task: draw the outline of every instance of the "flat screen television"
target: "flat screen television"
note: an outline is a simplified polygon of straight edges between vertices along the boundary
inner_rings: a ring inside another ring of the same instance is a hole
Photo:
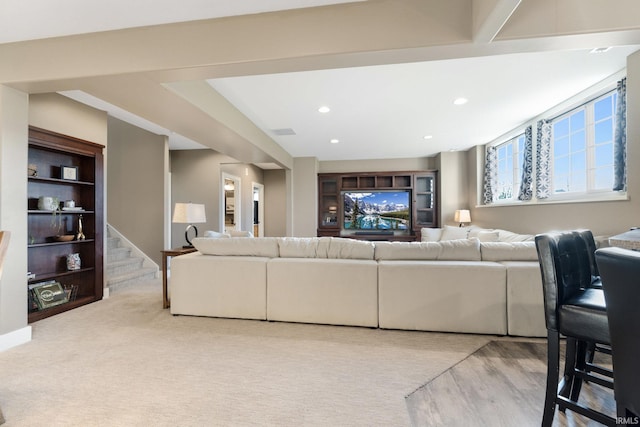
[[[410,190],[381,190],[369,192],[342,191],[343,207],[343,216],[342,227],[344,234],[356,234],[368,232],[391,232],[400,234],[409,232],[411,228],[410,207],[411,194]]]

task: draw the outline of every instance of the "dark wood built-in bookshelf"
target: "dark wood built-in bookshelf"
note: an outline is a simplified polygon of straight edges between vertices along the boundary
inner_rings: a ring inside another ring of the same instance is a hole
[[[28,320],[32,322],[102,299],[103,295],[103,230],[104,226],[103,145],[30,126],[28,155],[29,159],[28,180],[28,267],[30,275],[25,291],[29,293]],[[69,302],[45,308],[39,308],[32,296],[31,288],[44,282],[58,282],[64,288],[69,289]],[[52,197],[58,203],[59,211],[43,209],[38,202],[41,197]],[[79,269],[67,269],[67,256],[71,254],[79,254],[81,264]],[[65,201],[74,201],[76,206],[63,209]],[[69,241],[63,241],[63,236],[68,236]],[[63,169],[70,173],[65,176]]]
[[[344,218],[344,205],[343,196],[344,192],[391,191],[406,191],[410,192],[411,228],[404,233],[366,232],[349,235],[348,237],[372,240],[398,240],[405,241],[420,240],[420,228],[438,227],[437,200],[437,171],[411,171],[407,172],[338,173],[318,174],[318,191],[319,199],[317,236],[331,236],[335,237],[345,235],[342,225]]]

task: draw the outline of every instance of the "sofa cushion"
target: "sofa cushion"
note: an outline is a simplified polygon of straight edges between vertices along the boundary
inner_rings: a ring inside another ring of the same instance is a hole
[[[312,237],[308,238],[288,237],[278,238],[279,253],[281,258],[327,258],[327,253],[329,245],[330,239],[329,237]]]
[[[538,261],[537,251],[534,242],[524,241],[526,242],[481,242],[481,253],[483,261]]]
[[[375,258],[378,260],[454,260],[477,261],[481,260],[480,245],[478,239],[465,239],[435,242],[376,242],[375,247]]]
[[[326,258],[343,259],[365,259],[370,260],[374,259],[374,245],[372,242],[353,239],[341,238],[330,238]],[[320,251],[319,252],[319,257],[322,257]]]
[[[251,239],[242,237],[231,237],[229,238],[193,238],[192,242],[195,248],[200,252],[206,255],[233,256],[256,256],[273,258],[279,256],[278,239],[274,237],[255,238]]]

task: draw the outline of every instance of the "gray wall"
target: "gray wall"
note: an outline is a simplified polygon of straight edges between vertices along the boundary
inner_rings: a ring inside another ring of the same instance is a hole
[[[265,236],[278,237],[287,236],[287,198],[286,171],[281,169],[279,170],[264,170],[265,201]]]
[[[240,204],[241,204],[240,213],[241,217],[240,222],[240,227],[235,229],[253,232],[253,203],[252,182],[263,184],[263,170],[255,166],[242,163],[225,163],[220,165],[220,171],[237,177],[241,179]],[[217,230],[219,227],[213,228]],[[216,188],[219,190],[219,186]]]
[[[205,230],[220,231],[221,181],[221,172],[225,172],[240,178],[242,183],[241,198],[241,220],[240,229],[249,231],[253,231],[253,216],[252,182],[264,183],[262,170],[252,165],[240,164],[234,159],[211,150],[178,150],[170,152],[171,186],[171,207],[172,211],[176,202],[188,202],[205,204],[207,222],[203,224],[195,224],[201,237]],[[186,224],[171,224],[171,246],[176,247],[186,244],[184,235]],[[269,202],[265,199],[265,218],[268,219],[267,208]]]
[[[164,201],[165,187],[165,156],[169,155],[164,136],[157,135],[110,117],[108,121],[108,135],[109,147],[107,169],[107,221],[156,263],[162,265],[161,252],[164,248],[165,205]]]

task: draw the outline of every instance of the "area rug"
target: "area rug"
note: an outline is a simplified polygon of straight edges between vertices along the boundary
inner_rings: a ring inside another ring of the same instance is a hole
[[[381,330],[365,328],[176,316],[162,309],[162,295],[159,280],[142,286],[124,289],[110,298],[33,324],[33,341],[0,354],[0,403],[8,426],[330,426],[407,426],[412,423],[404,400],[407,395],[467,357],[490,341],[489,336]]]

